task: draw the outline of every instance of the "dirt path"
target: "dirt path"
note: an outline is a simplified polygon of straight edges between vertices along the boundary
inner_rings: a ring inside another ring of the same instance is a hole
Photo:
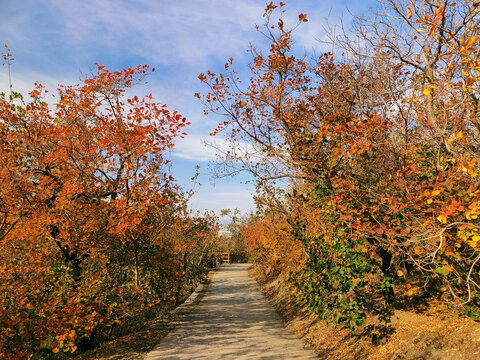
[[[247,272],[249,265],[243,264],[226,264],[214,276],[207,293],[203,300],[194,308],[190,314],[182,318],[176,328],[163,339],[152,352],[147,355],[146,360],[190,359],[317,359],[316,355],[310,349],[305,349],[303,343],[285,328],[281,319],[261,293],[256,282],[248,276]]]

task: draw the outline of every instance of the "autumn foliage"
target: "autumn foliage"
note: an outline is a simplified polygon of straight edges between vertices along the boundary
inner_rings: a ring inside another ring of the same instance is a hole
[[[0,359],[39,358],[53,353],[60,357],[92,347],[105,340],[129,330],[169,309],[181,300],[184,290],[202,277],[215,232],[215,219],[211,216],[192,216],[185,207],[188,194],[178,187],[169,173],[165,153],[172,146],[175,138],[184,135],[183,130],[188,123],[183,116],[154,101],[151,94],[143,98],[125,96],[125,92],[144,78],[150,70],[146,65],[110,73],[104,66],[97,66],[97,73],[80,85],[59,87],[52,107],[48,105],[48,95],[41,85],[36,85],[27,102],[18,94],[0,97],[0,244]]]
[[[270,49],[264,53],[252,47],[251,77],[244,85],[233,67],[233,58],[225,64],[226,72],[201,74],[200,79],[210,90],[202,99],[208,112],[226,116],[216,132],[225,132],[232,142],[232,150],[220,165],[225,172],[249,171],[258,179],[258,203],[263,216],[254,217],[244,230],[247,242],[267,274],[280,274],[297,300],[327,319],[355,329],[362,324],[367,312],[386,315],[393,306],[443,301],[454,304],[475,318],[479,315],[480,295],[480,235],[479,140],[480,136],[478,51],[479,2],[421,1],[404,2],[389,0],[382,3],[386,12],[354,20],[355,37],[331,35],[330,45],[336,51],[318,56],[295,57],[293,37],[307,18],[302,14],[296,27],[287,28],[283,19],[273,20],[277,11],[284,12],[284,4],[266,6],[265,26],[259,29],[270,42]],[[242,142],[250,144],[246,155],[240,151]]]

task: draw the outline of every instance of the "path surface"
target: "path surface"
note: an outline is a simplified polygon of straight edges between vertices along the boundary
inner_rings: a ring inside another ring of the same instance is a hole
[[[183,318],[173,331],[169,333],[145,359],[150,360],[185,359],[272,359],[317,359],[313,351],[304,348],[303,343],[285,328],[280,317],[262,295],[256,282],[247,275],[248,264],[226,264],[216,272],[205,296],[200,303],[193,308],[192,312]]]

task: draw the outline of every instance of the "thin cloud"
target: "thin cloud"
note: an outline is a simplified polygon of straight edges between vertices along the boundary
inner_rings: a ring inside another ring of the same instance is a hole
[[[206,209],[212,210],[219,215],[221,209],[231,209],[238,208],[242,213],[247,214],[255,208],[254,202],[252,198],[252,194],[255,190],[242,185],[241,187],[237,184],[233,184],[229,187],[224,185],[220,190],[211,186],[206,186],[200,189],[200,191],[194,195],[190,201],[190,204],[193,209],[202,211]]]
[[[260,49],[269,50],[265,39],[254,30],[254,23],[261,25],[264,21],[262,14],[267,0],[191,0],[187,1],[149,0],[72,0],[68,1],[48,0],[7,0],[2,2],[0,14],[0,45],[7,43],[12,50],[15,60],[12,69],[13,89],[26,94],[32,90],[35,82],[40,82],[54,93],[58,84],[75,84],[80,82],[81,71],[88,72],[96,61],[111,70],[115,70],[140,64],[149,64],[158,69],[147,80],[150,84],[129,90],[127,95],[134,94],[139,96],[152,93],[157,101],[167,104],[169,110],[176,110],[193,123],[185,130],[192,134],[178,141],[172,154],[181,164],[215,161],[217,152],[225,154],[230,148],[228,141],[220,138],[209,138],[208,134],[214,130],[220,118],[202,116],[203,107],[192,94],[206,91],[197,78],[198,74],[210,70],[222,73],[225,60],[232,56],[235,60],[234,65],[242,79],[248,79],[247,63],[251,56],[245,51],[251,43]],[[288,0],[286,7],[288,24],[296,24],[298,13],[307,13],[310,21],[304,24],[294,33],[295,49],[298,53],[315,47],[322,50],[315,39],[321,38],[323,32],[321,23],[327,15],[335,24],[348,5],[354,13],[359,9],[366,10],[374,0],[332,0],[320,2],[316,0]],[[203,187],[198,195],[198,208],[207,208],[211,205],[215,208],[253,206],[249,193],[241,184],[232,182],[229,189],[220,196],[215,195],[219,188]],[[8,92],[7,68],[0,68],[0,92]],[[244,150],[254,154],[250,159],[264,160],[262,154],[242,144],[234,150],[238,153]],[[204,145],[203,139],[216,143],[217,150]]]
[[[60,16],[65,36],[77,47],[94,43],[99,43],[110,48],[127,50],[156,63],[169,64],[180,62],[191,64],[207,63],[209,57],[224,58],[225,56],[240,55],[248,44],[255,20],[260,16],[262,7],[258,1],[244,1],[241,7],[235,2],[219,0],[215,1],[202,0],[188,3],[164,1],[107,1],[85,0],[81,2],[62,2],[51,0],[48,5]]]
[[[177,140],[174,148],[172,151],[172,155],[179,158],[189,160],[200,162],[209,162],[215,160],[216,156],[216,150],[209,146],[205,145],[205,136],[187,135],[185,138]]]
[[[199,162],[212,162],[220,159],[218,155],[225,156],[225,154],[233,151],[231,142],[225,139],[214,137],[216,138],[209,138],[205,136],[197,135],[188,135],[184,138],[176,141],[175,147],[172,151],[172,155],[179,158]],[[237,154],[240,152],[244,153],[248,152],[253,154],[253,149],[251,145],[246,143],[236,144],[235,150]]]
[[[50,96],[54,96],[59,85],[71,85],[80,83],[80,79],[75,82],[70,81],[75,77],[64,75],[55,77],[44,73],[30,70],[19,70],[13,63],[12,68],[12,74],[11,78],[13,91],[20,93],[25,97],[35,88],[35,83],[41,84],[48,91]],[[4,69],[0,68],[0,75],[0,84],[5,84],[1,87],[0,92],[9,92],[9,83],[8,72]]]

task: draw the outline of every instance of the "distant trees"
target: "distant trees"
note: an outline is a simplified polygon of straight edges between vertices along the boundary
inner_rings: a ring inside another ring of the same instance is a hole
[[[245,263],[249,261],[249,252],[245,242],[243,231],[247,217],[241,215],[240,209],[235,208],[234,210],[226,209],[221,210],[220,215],[221,217],[229,216],[230,222],[223,227],[223,232],[220,236],[220,240],[221,250],[229,252],[230,261],[233,262]]]
[[[391,0],[380,3],[384,12],[354,21],[354,32],[340,31],[341,36],[331,35],[331,42],[343,57],[328,53],[311,58],[295,56],[292,50],[292,32],[298,27],[286,28],[283,18],[274,21],[275,10],[283,11],[283,5],[268,4],[265,13],[265,25],[261,30],[270,41],[268,54],[252,48],[251,77],[244,88],[228,60],[225,74],[203,73],[200,78],[210,89],[203,98],[207,111],[226,115],[226,120],[219,127],[234,143],[224,162],[226,171],[249,171],[258,178],[258,201],[265,215],[252,220],[245,232],[248,243],[265,267],[282,274],[299,300],[330,320],[343,323],[353,329],[362,324],[367,311],[414,297],[425,299],[448,298],[463,306],[471,316],[478,316],[480,301],[480,242],[478,216],[478,137],[478,99],[479,93],[478,52],[479,2],[426,1],[400,2]],[[248,153],[236,152],[246,142]],[[298,24],[308,19],[301,13]]]
[[[177,186],[166,168],[167,160],[164,155],[188,123],[184,117],[160,103],[155,102],[151,94],[143,98],[125,96],[125,92],[144,78],[150,70],[146,65],[110,73],[104,66],[97,66],[98,72],[81,85],[60,87],[53,107],[48,106],[44,88],[39,84],[30,94],[31,100],[26,101],[18,94],[0,96],[0,243],[0,358],[12,359],[36,357],[54,353],[66,354],[93,346],[106,339],[132,328],[170,308],[184,296],[185,288],[203,276],[206,258],[216,238],[216,218],[212,216],[192,216],[185,205],[188,194]]]

